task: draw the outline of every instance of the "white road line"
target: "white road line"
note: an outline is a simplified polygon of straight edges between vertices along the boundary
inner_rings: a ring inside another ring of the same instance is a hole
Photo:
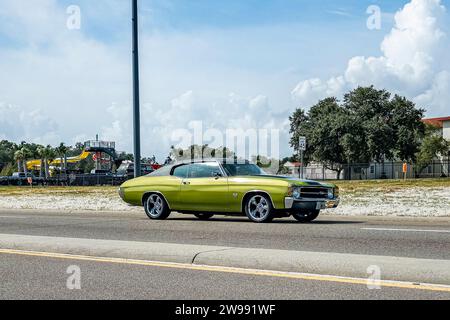
[[[63,220],[73,220],[75,221],[80,220],[85,221],[83,220],[88,220],[102,222],[119,221],[123,221],[130,220],[126,217],[122,218],[112,218],[110,219],[106,217],[105,218],[93,217],[84,217],[86,218],[81,217],[61,216],[6,216],[0,215],[0,220],[1,218],[10,219],[37,219],[35,218],[42,219],[50,219],[54,220],[58,219]]]
[[[6,218],[21,219],[26,219],[29,217],[23,216],[0,216],[0,218]]]
[[[403,229],[385,228],[361,228],[362,230],[377,231],[386,231],[405,232],[422,232],[441,233],[450,233],[450,230],[434,230],[416,229]]]
[[[217,272],[233,274],[238,274],[254,276],[261,276],[279,278],[287,278],[291,279],[315,281],[330,282],[360,285],[367,285],[371,283],[368,279],[351,277],[329,275],[305,273],[288,272],[267,270],[217,266],[188,264],[168,262],[164,262],[118,258],[99,257],[56,253],[7,249],[0,249],[0,254],[6,254],[60,259],[86,261],[134,265],[178,269],[183,269],[201,271]],[[435,291],[446,292],[450,292],[450,286],[442,284],[434,284],[400,281],[384,280],[380,280],[378,284],[382,287],[388,287],[406,289]]]

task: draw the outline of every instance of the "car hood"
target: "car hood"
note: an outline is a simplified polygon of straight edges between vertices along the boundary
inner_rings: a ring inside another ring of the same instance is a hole
[[[333,184],[324,182],[320,182],[311,180],[306,180],[293,177],[284,176],[270,175],[259,175],[257,176],[251,176],[252,178],[271,179],[275,179],[284,181],[289,183],[290,184],[300,186],[311,186],[324,187],[333,188],[336,186]]]

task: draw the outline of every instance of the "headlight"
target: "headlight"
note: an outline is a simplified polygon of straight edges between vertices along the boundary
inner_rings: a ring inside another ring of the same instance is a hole
[[[334,193],[333,189],[328,189],[328,197],[329,199],[333,199],[334,197]]]
[[[300,199],[301,197],[300,188],[295,186],[296,185],[290,185],[288,191],[287,196],[289,197],[293,197],[295,199]]]
[[[336,186],[334,189],[334,196],[335,198],[339,198],[339,187]]]

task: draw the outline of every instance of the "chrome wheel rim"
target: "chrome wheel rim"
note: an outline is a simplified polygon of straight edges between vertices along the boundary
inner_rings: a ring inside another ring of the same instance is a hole
[[[149,214],[153,217],[157,217],[161,215],[163,211],[164,207],[163,201],[161,197],[158,195],[154,194],[150,196],[147,201],[147,207]]]
[[[268,200],[265,197],[258,195],[252,197],[249,201],[247,205],[247,209],[249,214],[254,220],[258,221],[262,221],[266,219],[270,213],[270,208]]]

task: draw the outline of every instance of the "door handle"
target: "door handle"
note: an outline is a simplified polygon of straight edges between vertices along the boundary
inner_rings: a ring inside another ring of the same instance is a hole
[[[184,186],[185,185],[189,185],[191,183],[188,181],[183,181]]]

